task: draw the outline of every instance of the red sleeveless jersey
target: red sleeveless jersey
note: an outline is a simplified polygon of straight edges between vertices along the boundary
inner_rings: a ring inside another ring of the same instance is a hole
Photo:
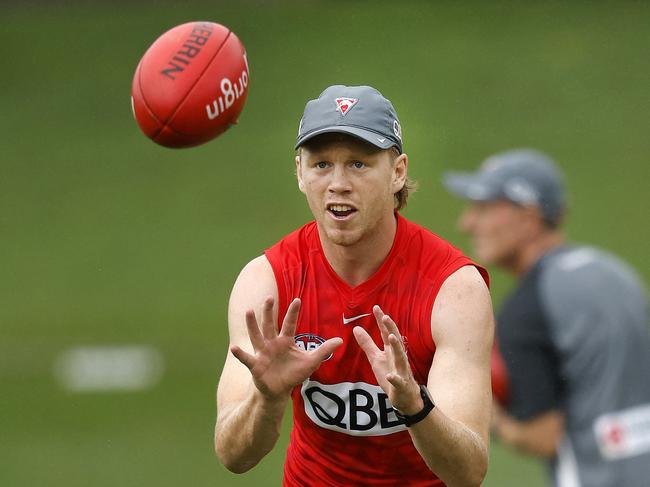
[[[315,222],[308,223],[264,252],[274,272],[279,294],[279,324],[283,321],[289,303],[297,296],[303,300],[294,340],[299,347],[310,350],[332,337],[341,336],[344,342],[307,380],[292,391],[293,409],[293,427],[284,470],[284,486],[338,486],[347,485],[398,486],[439,486],[444,485],[428,468],[414,446],[406,427],[399,422],[386,395],[378,385],[365,354],[352,335],[353,326],[362,326],[378,345],[382,343],[380,333],[372,312],[373,305],[377,304],[396,322],[405,344],[414,376],[419,384],[426,384],[435,348],[431,333],[431,313],[434,300],[445,279],[462,266],[475,264],[443,239],[397,214],[397,231],[391,251],[381,267],[365,282],[355,287],[350,286],[338,277],[324,256]],[[485,270],[477,266],[486,281],[488,277]]]

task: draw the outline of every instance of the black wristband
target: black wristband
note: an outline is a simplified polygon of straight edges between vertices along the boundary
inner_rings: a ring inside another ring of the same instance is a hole
[[[409,427],[421,421],[434,409],[435,405],[429,393],[428,388],[424,385],[420,385],[420,394],[423,400],[424,404],[423,409],[415,414],[411,415],[404,415],[394,408],[395,416],[401,421],[408,427]]]

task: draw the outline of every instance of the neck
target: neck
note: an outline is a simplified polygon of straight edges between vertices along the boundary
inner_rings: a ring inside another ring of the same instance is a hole
[[[519,277],[527,273],[541,257],[554,248],[558,247],[564,243],[564,236],[559,230],[551,230],[533,239],[518,252],[513,258],[511,263],[507,267],[513,274]]]
[[[338,245],[327,239],[326,235],[319,229],[319,235],[325,256],[331,266],[338,276],[350,286],[355,287],[369,279],[379,268],[385,260],[390,252],[394,241],[397,229],[397,221],[395,216],[391,213],[389,217],[383,219],[364,237],[352,245]]]

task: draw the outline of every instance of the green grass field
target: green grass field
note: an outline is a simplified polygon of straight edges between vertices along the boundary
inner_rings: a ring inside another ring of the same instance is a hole
[[[227,349],[226,308],[230,287],[243,264],[311,217],[292,177],[292,147],[304,103],[331,83],[373,84],[395,103],[401,118],[412,173],[421,186],[404,214],[465,248],[467,242],[454,228],[461,204],[443,191],[439,179],[445,169],[474,167],[486,154],[524,144],[547,150],[563,165],[571,187],[570,237],[615,251],[637,268],[648,282],[648,153],[650,4],[642,2],[342,2],[283,2],[246,0],[238,2],[46,2],[5,2],[0,8],[0,41],[3,63],[0,169],[0,486],[279,486],[289,423],[278,447],[254,470],[243,476],[232,475],[219,465],[212,452],[215,387]],[[129,98],[132,73],[145,48],[164,30],[189,20],[213,20],[232,27],[246,45],[251,68],[250,94],[239,125],[208,145],[188,150],[166,150],[145,139],[132,120]],[[150,390],[130,393],[72,393],[63,389],[51,371],[61,351],[82,345],[149,344],[162,352],[166,366],[161,382]],[[542,466],[494,445],[486,487],[544,486]],[[494,271],[493,293],[497,306],[512,281]]]

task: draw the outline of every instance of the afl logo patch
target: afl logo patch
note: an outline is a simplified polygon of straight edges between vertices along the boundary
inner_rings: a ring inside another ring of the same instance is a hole
[[[308,333],[305,333],[294,336],[294,341],[297,347],[304,351],[313,351],[325,342],[326,340],[320,336]],[[323,360],[328,360],[333,356],[331,354]]]

